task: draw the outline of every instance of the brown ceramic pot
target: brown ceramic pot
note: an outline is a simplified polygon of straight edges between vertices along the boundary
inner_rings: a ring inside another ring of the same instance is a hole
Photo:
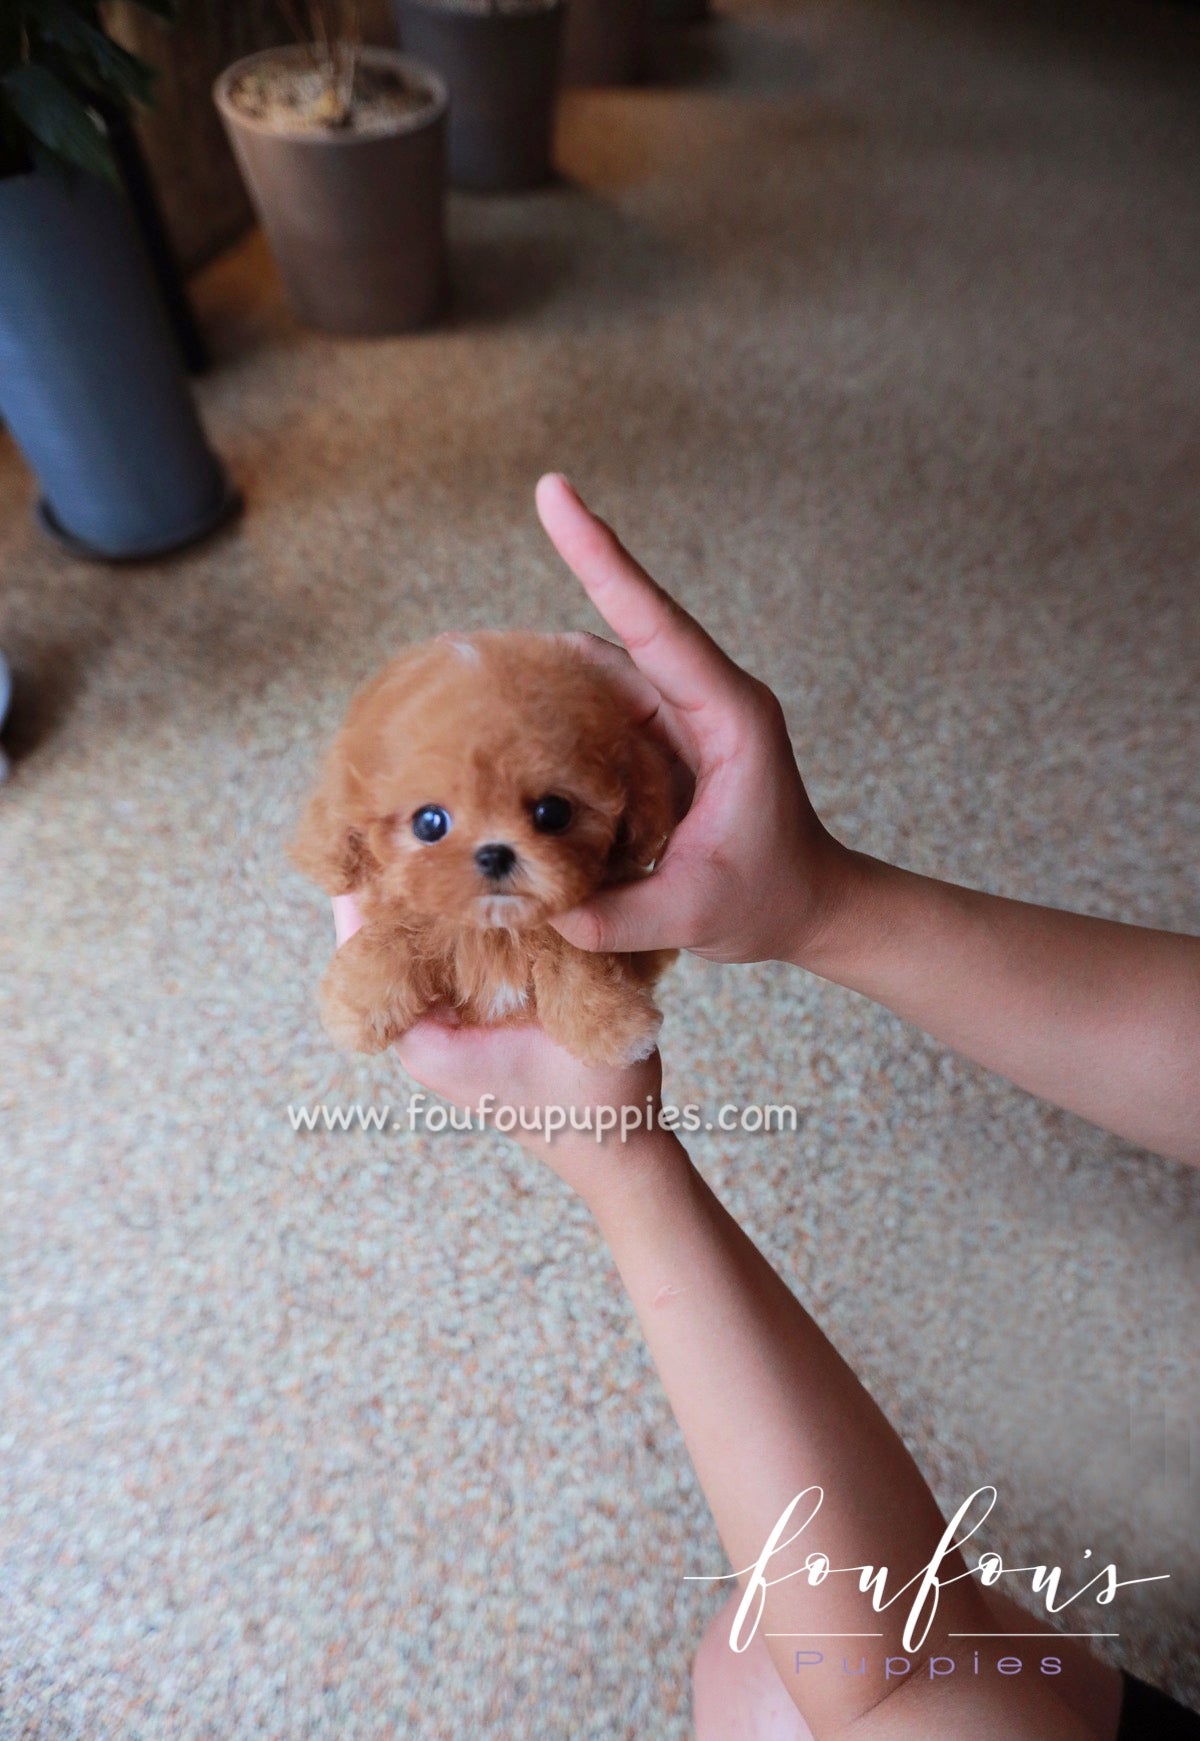
[[[393,0],[403,48],[440,73],[449,91],[448,151],[450,180],[454,186],[483,191],[513,191],[538,185],[549,179],[552,131],[564,10],[563,0],[525,8],[482,12],[455,5],[452,0]]]
[[[305,49],[283,46],[235,62],[217,81],[213,93],[296,315],[311,325],[342,334],[379,335],[416,328],[432,320],[442,308],[446,292],[445,171],[446,88],[434,71],[389,49],[363,48],[362,65],[397,71],[429,92],[428,104],[380,130],[358,134],[348,130],[284,129],[246,114],[230,100],[230,87],[243,73],[267,63],[304,61]]]
[[[563,52],[563,82],[574,85],[614,85],[634,82],[645,74],[650,0],[568,0]]]

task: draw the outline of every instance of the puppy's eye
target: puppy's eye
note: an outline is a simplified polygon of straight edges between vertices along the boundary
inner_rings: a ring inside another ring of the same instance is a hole
[[[419,809],[412,817],[412,830],[415,837],[422,843],[431,844],[441,840],[450,829],[451,819],[447,811],[440,806],[428,805]]]
[[[571,802],[562,796],[550,794],[542,797],[533,804],[531,813],[534,826],[538,831],[548,834],[560,834],[568,828],[572,820],[573,812]]]

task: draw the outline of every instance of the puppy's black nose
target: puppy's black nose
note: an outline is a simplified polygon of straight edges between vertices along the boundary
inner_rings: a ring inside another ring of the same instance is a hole
[[[474,856],[477,867],[484,876],[493,880],[502,879],[511,872],[516,862],[516,854],[508,844],[489,843],[481,846],[477,849]]]

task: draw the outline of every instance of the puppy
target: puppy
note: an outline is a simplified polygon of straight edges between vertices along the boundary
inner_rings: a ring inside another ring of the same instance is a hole
[[[665,751],[632,721],[611,676],[568,641],[525,632],[443,636],[402,653],[356,695],[302,818],[291,852],[298,869],[330,894],[355,893],[364,925],[336,954],[321,989],[322,1018],[333,1040],[350,1049],[373,1054],[391,1045],[430,1007],[449,1004],[465,1023],[489,1025],[538,1021],[552,1038],[587,1064],[618,1064],[650,1055],[662,1021],[650,991],[676,953],[592,954],[570,946],[548,923],[606,885],[640,876],[660,855],[672,825],[670,773]]]

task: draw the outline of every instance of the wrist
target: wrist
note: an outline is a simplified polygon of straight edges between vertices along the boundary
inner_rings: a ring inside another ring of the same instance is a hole
[[[855,982],[888,931],[896,883],[908,874],[892,866],[849,848],[829,837],[829,850],[818,880],[818,891],[805,923],[792,934],[785,960],[832,982],[847,985]]]
[[[839,980],[839,972],[862,943],[867,912],[873,903],[878,861],[852,850],[827,833],[816,852],[811,848],[795,877],[806,892],[805,906],[788,929],[779,958],[828,980]]]
[[[602,1233],[608,1240],[610,1231],[633,1216],[646,1213],[672,1197],[691,1174],[691,1162],[686,1150],[672,1132],[658,1130],[641,1134],[635,1140],[602,1148],[593,1158],[579,1192]]]
[[[935,971],[940,941],[977,899],[970,891],[844,848],[845,859],[837,896],[824,922],[789,959],[806,970],[900,1011],[907,991]]]

